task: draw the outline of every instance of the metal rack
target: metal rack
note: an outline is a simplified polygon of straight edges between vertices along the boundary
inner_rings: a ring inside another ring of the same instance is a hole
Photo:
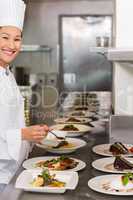
[[[46,45],[22,45],[21,52],[34,52],[38,51],[41,52],[49,52],[53,49]]]

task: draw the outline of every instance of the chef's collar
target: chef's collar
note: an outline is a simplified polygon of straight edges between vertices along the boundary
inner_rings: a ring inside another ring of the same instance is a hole
[[[10,71],[9,66],[5,67],[1,67],[0,65],[0,72],[2,72],[2,73],[7,75],[8,76]]]

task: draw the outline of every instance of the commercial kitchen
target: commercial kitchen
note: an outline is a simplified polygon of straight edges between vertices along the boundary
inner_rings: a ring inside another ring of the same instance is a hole
[[[132,199],[133,193],[133,106],[133,30],[132,22],[133,16],[133,0],[25,0],[26,10],[23,33],[23,39],[21,51],[17,58],[11,63],[10,68],[15,77],[16,81],[24,100],[24,111],[25,123],[27,127],[46,124],[50,129],[46,138],[43,139],[41,143],[32,143],[32,148],[27,160],[26,158],[11,180],[6,186],[0,196],[0,200],[49,200],[69,200],[102,200],[106,199],[111,200],[119,199],[124,200]],[[46,179],[41,186],[37,184],[40,177],[44,179],[44,172],[46,176],[50,176],[55,185],[45,184]],[[65,158],[74,163],[74,166],[63,169]],[[60,168],[57,168],[57,163],[60,159]],[[50,161],[52,164],[46,166]],[[60,187],[59,184],[65,184]]]

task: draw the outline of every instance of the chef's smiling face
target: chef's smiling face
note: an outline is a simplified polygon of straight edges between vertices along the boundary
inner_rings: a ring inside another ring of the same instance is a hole
[[[15,59],[19,52],[21,48],[22,39],[22,35],[21,30],[16,27],[10,26],[3,26],[5,27],[0,27],[0,66],[5,67],[9,64]]]

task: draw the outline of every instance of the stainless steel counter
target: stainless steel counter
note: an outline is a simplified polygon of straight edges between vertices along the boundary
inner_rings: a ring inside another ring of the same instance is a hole
[[[126,197],[107,195],[102,194],[92,191],[88,186],[88,180],[93,177],[104,174],[107,174],[98,171],[92,168],[91,164],[93,160],[100,158],[100,156],[94,154],[91,149],[94,145],[108,142],[108,135],[105,130],[105,132],[97,133],[90,134],[90,133],[85,134],[82,138],[86,141],[87,141],[87,146],[71,154],[70,155],[70,156],[81,159],[81,160],[85,161],[87,165],[85,169],[79,172],[79,182],[77,188],[73,191],[68,190],[63,194],[56,194],[36,193],[25,192],[21,190],[19,190],[14,188],[14,184],[18,174],[24,169],[20,168],[17,173],[14,177],[11,182],[6,188],[0,197],[0,200],[9,200],[7,199],[14,200],[107,200],[105,199],[112,200],[128,200],[133,198],[131,197]],[[34,147],[33,151],[30,156],[31,157],[41,156],[50,155],[54,155],[49,153],[48,153],[41,149],[37,147]]]

